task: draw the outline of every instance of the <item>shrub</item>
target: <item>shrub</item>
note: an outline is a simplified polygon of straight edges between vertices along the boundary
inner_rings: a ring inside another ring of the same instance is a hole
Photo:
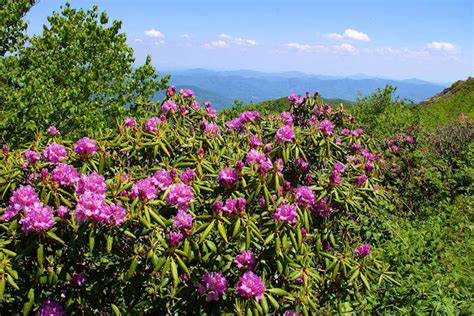
[[[119,313],[182,314],[211,313],[264,314],[294,310],[302,314],[365,311],[373,291],[384,291],[385,281],[396,283],[387,264],[378,259],[379,247],[360,233],[362,222],[377,215],[376,205],[384,199],[384,189],[380,184],[380,156],[373,141],[353,124],[353,118],[342,109],[323,104],[319,98],[293,96],[292,108],[278,116],[261,117],[258,112],[244,112],[231,122],[216,114],[208,102],[203,109],[195,100],[192,91],[168,88],[166,99],[152,117],[144,120],[129,118],[114,131],[100,132],[75,142],[58,134],[39,135],[34,142],[16,150],[5,148],[1,157],[1,191],[4,222],[0,225],[2,278],[0,282],[1,309],[10,313],[35,311],[41,307],[88,313]]]

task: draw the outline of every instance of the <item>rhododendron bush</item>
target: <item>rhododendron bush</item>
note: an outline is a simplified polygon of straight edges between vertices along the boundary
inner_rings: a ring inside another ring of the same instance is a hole
[[[0,305],[2,309],[14,313],[54,309],[59,312],[181,314],[214,313],[265,314],[275,312],[305,314],[338,311],[364,310],[372,291],[380,291],[393,281],[388,265],[377,259],[378,247],[360,236],[360,217],[377,215],[376,205],[385,195],[380,183],[381,157],[372,141],[343,109],[323,104],[318,97],[290,95],[293,106],[281,115],[264,117],[257,112],[243,112],[238,118],[228,119],[217,113],[208,102],[201,106],[190,89],[178,91],[171,86],[167,91],[166,98],[148,118],[127,118],[112,132],[101,132],[79,139],[63,139],[60,132],[52,127],[32,143],[20,148],[4,148],[1,157],[0,193],[2,197]]]

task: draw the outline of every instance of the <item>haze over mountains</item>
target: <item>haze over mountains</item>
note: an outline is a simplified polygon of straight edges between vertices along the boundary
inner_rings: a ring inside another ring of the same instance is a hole
[[[308,74],[296,71],[277,73],[268,73],[249,70],[223,71],[217,71],[202,69],[191,69],[187,70],[163,71],[162,73],[171,74],[170,84],[174,85],[180,88],[191,88],[200,97],[200,101],[210,100],[216,108],[230,107],[236,99],[245,102],[259,102],[272,99],[276,99],[292,93],[302,94],[306,91],[319,91],[325,98],[340,98],[354,101],[360,95],[366,95],[386,85],[392,85],[397,87],[397,92],[401,98],[406,98],[418,102],[439,92],[448,85],[429,82],[417,79],[397,80],[378,78],[360,74],[346,77]],[[161,92],[157,97],[163,96]]]

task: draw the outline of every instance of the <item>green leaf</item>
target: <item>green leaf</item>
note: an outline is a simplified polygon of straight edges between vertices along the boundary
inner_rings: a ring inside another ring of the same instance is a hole
[[[199,242],[200,243],[202,243],[208,236],[211,232],[214,227],[215,221],[214,219],[208,226],[205,230],[201,235]]]
[[[281,296],[292,296],[288,292],[280,288],[270,288],[272,289],[268,289],[267,291],[273,294]]]

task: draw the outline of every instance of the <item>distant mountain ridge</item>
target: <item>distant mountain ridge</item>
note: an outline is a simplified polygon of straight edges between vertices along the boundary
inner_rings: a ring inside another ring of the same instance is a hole
[[[180,88],[190,88],[195,90],[200,97],[200,101],[211,101],[218,110],[231,106],[236,99],[245,103],[252,102],[261,102],[266,100],[277,99],[283,95],[287,95],[292,93],[303,94],[307,91],[318,91],[327,98],[339,98],[354,101],[360,95],[368,95],[378,88],[382,88],[386,85],[396,86],[398,95],[402,98],[406,98],[418,102],[431,96],[443,90],[446,86],[417,79],[395,80],[372,77],[361,74],[346,77],[308,74],[296,71],[277,73],[268,73],[250,70],[220,71],[201,69],[189,69],[163,72],[171,75],[170,83]],[[157,98],[163,95],[159,94]]]

